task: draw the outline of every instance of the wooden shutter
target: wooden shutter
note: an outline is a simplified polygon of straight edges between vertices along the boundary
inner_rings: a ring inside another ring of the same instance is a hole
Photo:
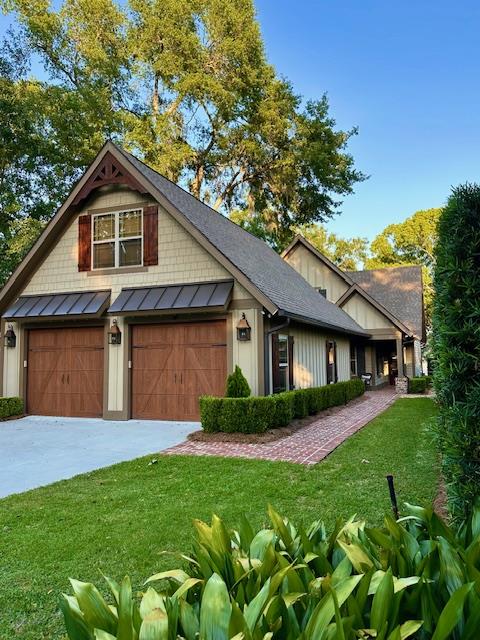
[[[143,262],[144,266],[152,266],[158,264],[158,206],[156,205],[144,207],[143,214]]]
[[[78,220],[78,271],[91,271],[91,261],[92,221],[90,215],[81,215]]]
[[[290,390],[294,389],[294,337],[289,335],[288,340],[288,360],[289,388]]]
[[[278,392],[281,386],[280,376],[279,373],[280,369],[279,354],[279,339],[278,334],[272,334],[272,384],[274,393]]]

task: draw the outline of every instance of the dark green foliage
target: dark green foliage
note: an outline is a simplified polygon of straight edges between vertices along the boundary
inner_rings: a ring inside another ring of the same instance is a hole
[[[18,397],[0,397],[0,419],[10,418],[9,417],[22,415],[24,411],[23,400]]]
[[[227,377],[226,390],[225,396],[232,398],[238,398],[249,397],[251,393],[250,387],[240,367],[236,364],[234,372]]]
[[[364,393],[364,384],[357,379],[316,388],[301,389],[263,397],[234,398],[202,397],[200,401],[200,410],[202,427],[205,432],[219,432],[262,433],[268,429],[286,426],[294,419],[300,419],[318,412],[330,407],[345,404],[352,399]]]
[[[426,383],[426,385],[427,389],[431,388],[433,383],[433,377],[430,375],[426,375],[428,376],[424,376]]]
[[[180,638],[210,640],[237,638],[284,640],[354,640],[372,638],[379,640],[479,640],[480,600],[477,577],[480,570],[480,506],[459,529],[447,525],[432,509],[406,504],[404,508],[407,517],[397,521],[388,513],[382,527],[365,527],[365,522],[354,516],[344,523],[339,517],[335,527],[329,531],[320,519],[305,527],[300,523],[293,523],[269,506],[267,525],[257,529],[245,515],[234,530],[220,516],[212,515],[211,524],[195,519],[193,548],[181,569],[157,572],[143,584],[150,586],[137,595],[128,576],[119,585],[110,578],[106,579],[111,593],[106,601],[93,584],[70,580],[74,595],[61,595],[60,604],[69,640],[103,638],[123,640]]]
[[[413,377],[409,379],[408,390],[409,393],[425,393],[427,386],[427,377]]]
[[[442,457],[443,471],[446,482],[450,509],[455,517],[462,517],[467,514],[480,490],[480,304],[480,185],[466,184],[453,190],[439,222],[434,280],[435,296],[433,320],[434,386],[440,409],[440,415],[437,432]]]
[[[309,389],[300,389],[292,392],[293,404],[293,411],[295,418],[303,418],[310,414],[309,408],[308,397]]]
[[[283,393],[280,393],[273,396],[275,400],[275,416],[272,423],[277,427],[285,427],[292,421],[294,414],[293,392],[287,392]]]

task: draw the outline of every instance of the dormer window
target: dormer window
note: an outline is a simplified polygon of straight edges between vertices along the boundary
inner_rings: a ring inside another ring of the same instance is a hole
[[[92,234],[92,269],[117,268],[121,267],[142,266],[143,262],[143,220],[142,209],[119,211],[93,215]]]

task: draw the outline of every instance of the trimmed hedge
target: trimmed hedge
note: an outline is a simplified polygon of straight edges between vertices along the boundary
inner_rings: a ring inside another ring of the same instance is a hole
[[[202,427],[205,432],[246,433],[261,433],[273,428],[285,427],[294,419],[300,419],[331,407],[345,404],[364,393],[364,383],[359,379],[324,386],[291,391],[264,397],[232,398],[221,398],[205,396],[200,399],[200,410]]]
[[[425,393],[427,386],[427,377],[413,377],[409,379],[408,393],[413,394],[418,394]]]
[[[18,397],[0,397],[0,419],[4,419],[15,416],[22,415],[24,411],[23,400]]]

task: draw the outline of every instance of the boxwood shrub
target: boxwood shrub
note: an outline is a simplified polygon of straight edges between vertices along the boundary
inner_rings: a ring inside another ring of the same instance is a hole
[[[22,415],[24,411],[23,402],[22,398],[16,397],[0,397],[0,419],[5,419],[10,417]]]
[[[222,398],[206,396],[200,398],[200,410],[202,427],[205,432],[246,433],[263,433],[269,429],[287,426],[292,420],[315,414],[330,407],[344,404],[364,393],[364,383],[358,379],[324,386],[305,389],[300,389],[263,397],[233,398]]]
[[[427,386],[427,377],[413,377],[409,379],[408,392],[412,394],[418,394],[425,393]]]

